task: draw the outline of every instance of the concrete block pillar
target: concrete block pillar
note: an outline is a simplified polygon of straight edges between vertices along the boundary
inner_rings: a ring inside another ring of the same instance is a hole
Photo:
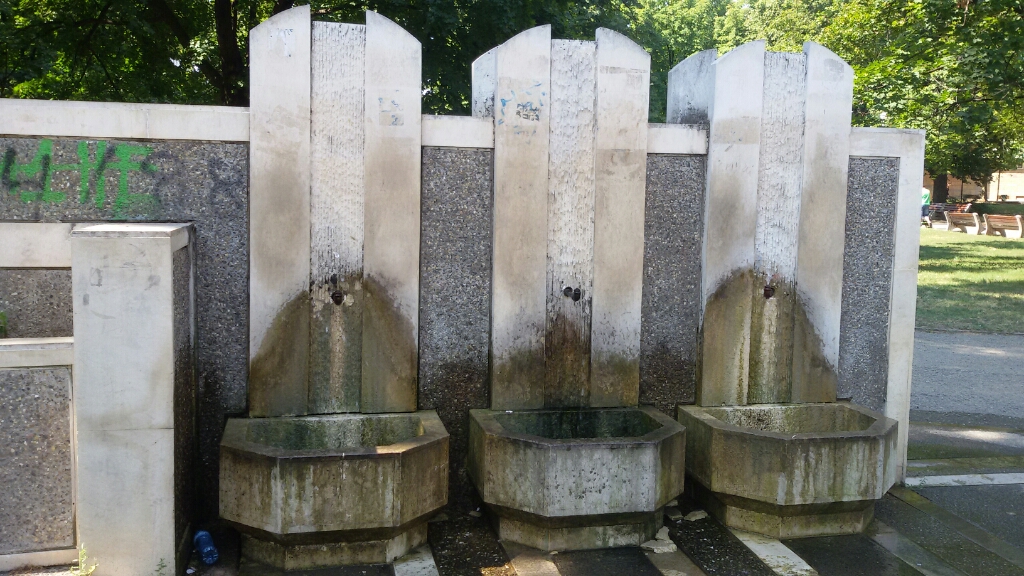
[[[77,428],[77,539],[99,563],[98,576],[133,576],[156,573],[162,564],[167,575],[181,573],[191,546],[191,534],[195,417],[193,258],[190,244],[191,226],[186,224],[104,224],[79,227],[71,235],[74,308],[74,415]]]
[[[802,54],[765,53],[763,42],[750,42],[716,59],[714,51],[701,52],[680,63],[669,75],[668,119],[672,122],[698,122],[710,125],[705,214],[702,291],[703,303],[696,403],[708,406],[759,403],[835,401],[838,369],[845,217],[853,75],[850,66],[818,44],[807,43]]]

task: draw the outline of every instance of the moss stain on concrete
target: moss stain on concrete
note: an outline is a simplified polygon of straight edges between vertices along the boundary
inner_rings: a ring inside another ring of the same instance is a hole
[[[417,406],[417,343],[415,329],[411,320],[404,315],[387,288],[376,278],[367,275],[363,280],[364,294],[363,306],[361,412],[368,413],[415,411]]]
[[[553,408],[560,407],[585,407],[589,405],[590,395],[589,373],[590,369],[590,329],[589,320],[589,298],[579,303],[587,308],[579,315],[583,322],[571,319],[567,315],[560,313],[550,319],[545,340],[545,363],[544,406]]]
[[[492,353],[491,408],[495,410],[518,409],[534,409],[544,407],[544,392],[542,384],[545,380],[545,354],[543,346],[539,344],[533,347],[518,350],[502,360],[493,357],[493,346]]]
[[[795,286],[785,279],[759,274],[758,281],[752,285],[751,332],[749,378],[747,404],[790,402],[791,373],[793,350],[793,314],[795,295]]]
[[[709,406],[745,404],[747,395],[751,318],[751,287],[754,281],[752,269],[736,270],[721,283],[706,303],[700,332],[702,337],[699,347],[696,395],[697,405]]]
[[[363,307],[364,294],[361,272],[316,281],[311,288],[310,362],[309,412],[319,414],[349,412],[359,412],[361,403]]]
[[[278,312],[264,338],[259,350],[250,362],[249,375],[249,412],[251,417],[298,415],[307,414],[307,380],[309,349],[309,293],[304,291],[295,296]]]
[[[794,307],[792,389],[790,401],[795,403],[814,402],[835,402],[837,397],[838,375],[838,367],[831,364],[825,357],[823,343],[806,313],[805,304],[797,297]]]

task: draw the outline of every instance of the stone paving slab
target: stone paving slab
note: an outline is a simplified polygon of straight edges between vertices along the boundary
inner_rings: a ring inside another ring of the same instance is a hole
[[[994,535],[1009,544],[1020,548],[1024,554],[1024,484],[1010,485],[970,486],[918,488],[914,490],[935,504]]]
[[[970,576],[1024,576],[1024,570],[968,538],[946,523],[888,494],[876,506],[876,518],[953,567]]]
[[[920,576],[920,572],[896,557],[865,535],[851,535],[787,540],[782,542],[814,568],[820,576]]]
[[[915,344],[911,404],[911,409],[942,412],[955,411],[970,413],[999,415],[1019,418],[1024,412],[1024,396],[1021,389],[1020,368],[1024,362],[1024,335],[1001,335],[997,334],[929,332],[919,330],[915,334]]]

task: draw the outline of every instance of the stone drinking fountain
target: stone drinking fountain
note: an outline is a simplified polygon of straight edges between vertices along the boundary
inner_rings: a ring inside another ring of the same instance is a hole
[[[417,411],[417,365],[420,204],[420,43],[390,20],[368,11],[365,25],[311,22],[309,7],[297,7],[275,16],[251,31],[251,208],[249,417],[228,420],[220,452],[220,515],[243,533],[242,556],[286,570],[338,565],[390,562],[426,541],[427,519],[446,504],[448,495],[448,434],[434,411]]]
[[[874,503],[896,482],[897,422],[863,407],[836,401],[853,76],[850,66],[828,50],[809,41],[802,54],[766,53],[763,42],[751,42],[717,59],[715,50],[698,53],[679,64],[669,76],[669,121],[710,125],[702,275],[703,304],[696,406],[679,405],[678,418],[687,428],[686,466],[695,496],[725,525],[781,538],[848,533],[862,531],[873,516]]]
[[[495,518],[500,538],[545,550],[581,549],[636,545],[652,538],[662,524],[662,508],[683,491],[685,432],[681,425],[654,409],[638,406],[644,214],[650,58],[641,47],[613,31],[598,28],[595,42],[552,40],[549,25],[523,32],[480,57],[473,65],[473,115],[494,119],[494,200],[491,311],[491,409],[470,411],[469,474]]]

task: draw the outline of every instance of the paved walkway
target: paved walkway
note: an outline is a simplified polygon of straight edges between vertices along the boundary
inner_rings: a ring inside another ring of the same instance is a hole
[[[969,333],[944,333],[916,331],[911,404],[911,410],[981,414],[1024,418],[1024,336]]]

